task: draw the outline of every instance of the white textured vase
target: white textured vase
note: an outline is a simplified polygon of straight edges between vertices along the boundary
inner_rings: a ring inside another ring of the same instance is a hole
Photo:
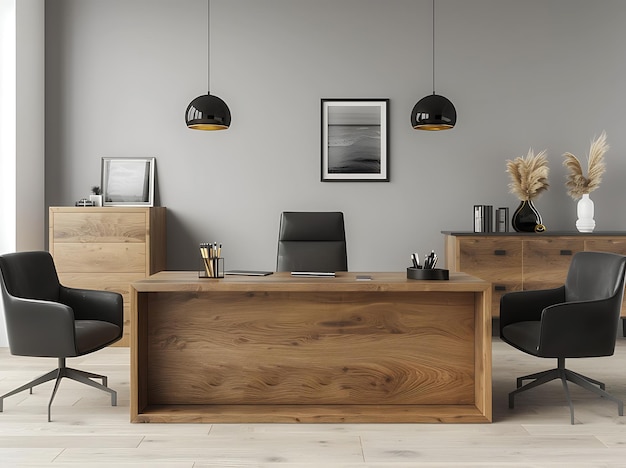
[[[590,199],[589,194],[583,194],[577,205],[577,214],[578,218],[576,222],[576,226],[579,232],[593,232],[595,227],[594,212],[594,202]]]

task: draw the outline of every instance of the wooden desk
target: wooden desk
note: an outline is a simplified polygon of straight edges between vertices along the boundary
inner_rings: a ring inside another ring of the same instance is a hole
[[[205,422],[209,423],[324,422],[490,422],[492,418],[491,378],[491,284],[462,273],[452,273],[449,281],[407,281],[405,273],[371,273],[372,281],[356,281],[356,273],[338,273],[336,278],[295,278],[284,272],[265,277],[228,277],[218,280],[198,279],[196,272],[162,272],[131,284],[131,422]]]

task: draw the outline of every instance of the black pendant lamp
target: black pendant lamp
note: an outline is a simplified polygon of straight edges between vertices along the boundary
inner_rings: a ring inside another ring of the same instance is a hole
[[[188,128],[199,130],[224,130],[229,128],[231,121],[231,116],[230,111],[226,103],[217,96],[211,95],[210,90],[210,0],[207,0],[208,16],[208,23],[207,27],[208,33],[208,77],[209,89],[207,94],[196,97],[188,106],[185,115],[186,124]]]
[[[435,1],[432,1],[432,31],[433,39],[432,44],[433,50],[432,55],[433,91],[432,95],[427,96],[419,100],[411,112],[411,124],[414,129],[434,131],[451,129],[455,126],[457,117],[456,110],[451,101],[444,97],[435,93]]]

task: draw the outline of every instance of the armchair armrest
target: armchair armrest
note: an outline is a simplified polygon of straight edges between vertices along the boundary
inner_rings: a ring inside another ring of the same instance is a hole
[[[586,357],[609,356],[614,353],[620,310],[619,304],[614,297],[608,299],[562,303],[547,307],[543,312],[541,322],[541,330],[539,344],[539,355],[545,357],[557,357],[563,355],[565,350],[568,357]]]
[[[5,315],[11,354],[23,356],[53,357],[76,356],[75,341],[74,315],[71,308],[59,303],[39,300],[19,298],[11,295],[4,291]]]
[[[501,297],[500,306],[500,331],[507,325],[523,321],[540,321],[543,308],[565,301],[565,286],[552,289],[519,291],[507,293]]]
[[[121,294],[112,291],[90,290],[61,286],[60,291],[60,301],[73,309],[76,320],[98,320],[110,322],[118,326],[123,330],[123,299]]]

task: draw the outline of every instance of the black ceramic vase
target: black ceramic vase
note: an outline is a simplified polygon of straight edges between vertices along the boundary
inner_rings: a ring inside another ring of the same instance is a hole
[[[516,232],[540,232],[545,230],[545,227],[543,226],[541,216],[535,207],[531,200],[523,200],[515,211],[512,216],[512,226]]]

